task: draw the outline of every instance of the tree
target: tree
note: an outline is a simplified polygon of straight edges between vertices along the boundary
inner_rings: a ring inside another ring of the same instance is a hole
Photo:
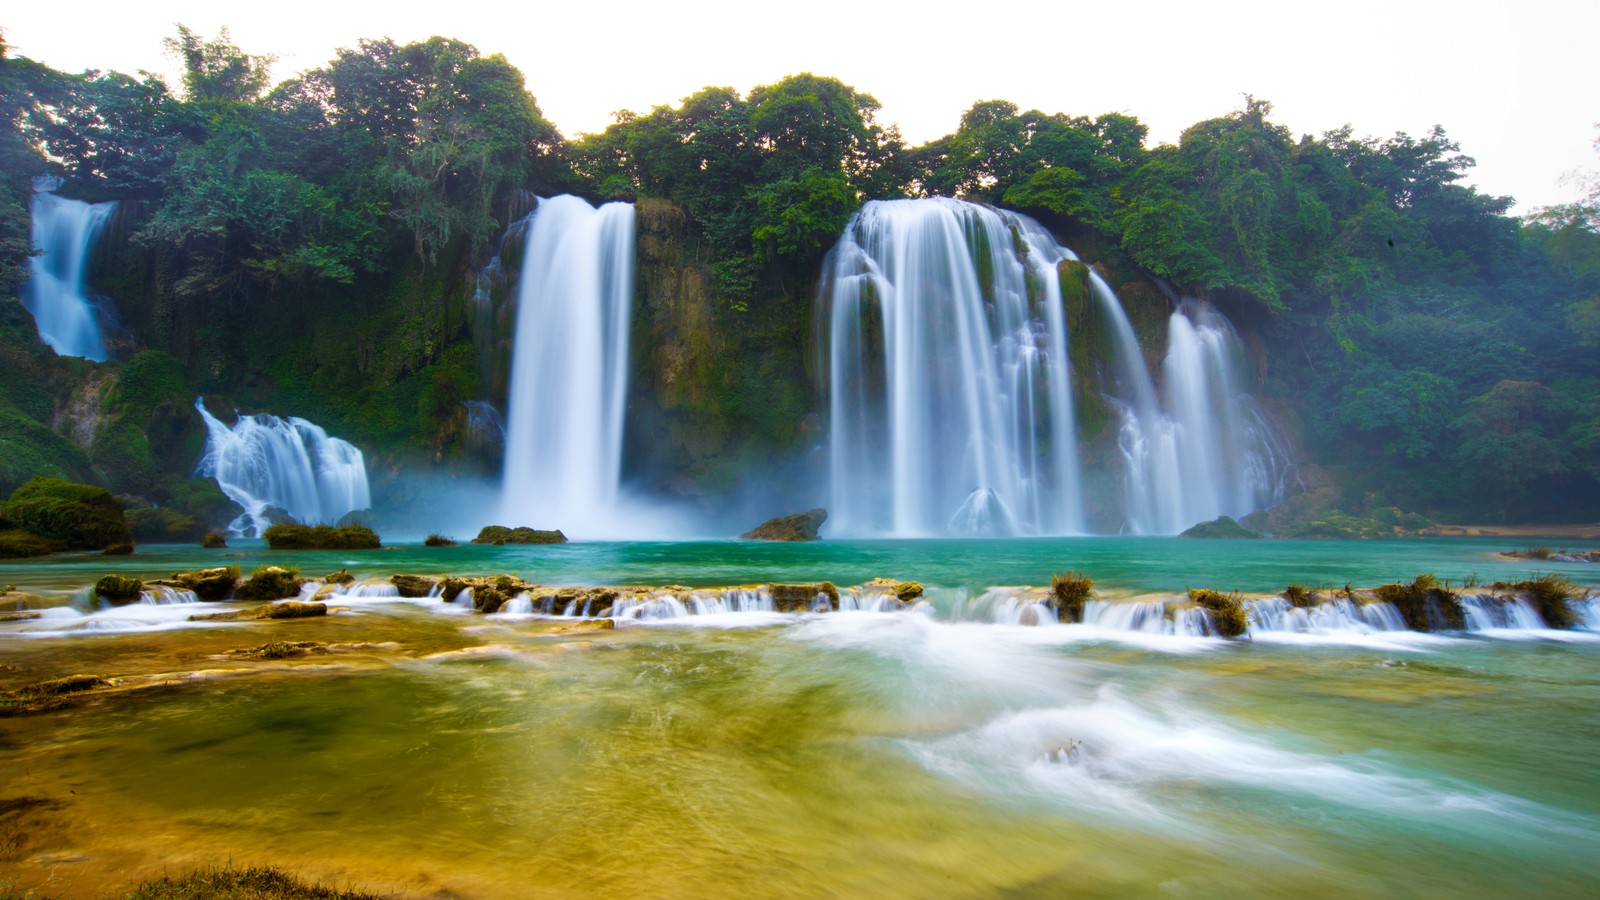
[[[206,41],[181,23],[177,26],[178,36],[163,39],[165,51],[180,60],[185,68],[183,83],[187,99],[191,101],[208,101],[241,103],[253,101],[261,97],[271,82],[271,66],[277,60],[274,55],[248,55],[232,42],[227,27],[223,27],[215,39]]]

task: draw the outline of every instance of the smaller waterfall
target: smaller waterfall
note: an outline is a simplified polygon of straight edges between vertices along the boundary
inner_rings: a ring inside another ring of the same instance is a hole
[[[597,209],[573,195],[539,200],[528,235],[518,289],[516,334],[505,428],[505,459],[500,522],[563,530],[584,536],[616,531],[633,288],[634,210],[630,204],[608,203]]]
[[[302,524],[333,524],[350,512],[371,507],[371,496],[362,451],[346,441],[328,436],[322,428],[302,418],[285,419],[265,414],[241,417],[231,429],[208,412],[200,398],[195,405],[207,424],[208,442],[196,473],[215,478],[223,492],[246,510],[229,526],[235,533],[251,537],[259,536],[269,524],[269,510],[277,508]]]
[[[60,185],[57,178],[36,178],[31,205],[33,247],[42,253],[30,261],[30,278],[21,292],[26,307],[35,319],[40,339],[61,355],[104,361],[107,357],[96,305],[87,295],[86,278],[88,261],[95,238],[117,205],[113,202],[93,204],[58,197],[52,192]]]
[[[1222,515],[1239,517],[1282,500],[1288,457],[1244,386],[1242,345],[1232,325],[1209,304],[1187,300],[1170,316],[1167,347],[1159,396],[1139,364],[1123,364],[1122,395],[1114,404],[1122,418],[1118,444],[1125,461],[1125,506],[1129,528],[1137,533],[1171,534]],[[1118,335],[1119,356],[1128,357],[1132,333],[1124,324]]]

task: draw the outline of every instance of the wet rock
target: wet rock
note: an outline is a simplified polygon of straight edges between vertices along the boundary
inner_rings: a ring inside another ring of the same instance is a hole
[[[144,586],[142,580],[114,574],[106,574],[96,582],[93,589],[96,597],[114,605],[123,605],[138,602]]]
[[[1459,594],[1441,585],[1432,574],[1422,574],[1410,584],[1386,584],[1373,589],[1372,593],[1377,599],[1391,604],[1397,608],[1409,629],[1416,631],[1461,630],[1465,624],[1465,613],[1460,603]]]
[[[298,596],[306,579],[301,577],[297,568],[287,568],[268,565],[257,568],[246,581],[235,590],[236,599],[253,602],[280,600]]]
[[[355,577],[347,570],[341,570],[339,571],[325,575],[322,580],[325,584],[332,585],[344,585],[354,583]]]
[[[805,512],[772,519],[739,536],[741,540],[748,540],[782,542],[806,542],[820,540],[818,531],[829,515],[824,508],[817,508]]]
[[[438,579],[419,575],[397,574],[391,577],[390,581],[397,589],[401,597],[410,598],[421,598],[430,596],[440,583]]]
[[[217,549],[226,548],[227,544],[225,538],[217,532],[213,531],[208,533],[199,541],[202,547],[208,549]]]
[[[42,613],[35,611],[26,611],[24,612],[12,612],[0,613],[0,623],[34,620],[38,619],[42,617]]]
[[[267,528],[263,535],[272,549],[330,549],[347,550],[378,549],[382,546],[379,536],[371,529],[362,525],[351,525],[339,527],[327,526],[309,526],[290,524],[276,524]]]
[[[283,601],[230,612],[190,616],[188,621],[234,621],[294,619],[325,616],[328,611],[327,604],[320,602]]]
[[[241,575],[238,566],[226,566],[178,573],[174,573],[170,581],[160,583],[192,591],[201,601],[221,601],[231,596]]]
[[[773,598],[774,610],[778,612],[811,612],[819,597],[825,597],[831,609],[837,612],[839,605],[839,596],[837,588],[830,582],[807,584],[769,584],[769,590]]]
[[[102,555],[112,556],[125,555],[129,555],[133,553],[135,549],[135,545],[129,542],[121,542],[108,545],[102,550]]]
[[[1212,628],[1218,635],[1228,638],[1239,637],[1246,632],[1248,625],[1241,598],[1238,594],[1225,594],[1212,590],[1189,590],[1189,597],[1192,602],[1207,610]]]
[[[229,651],[227,655],[236,658],[262,659],[271,660],[301,657],[313,653],[329,653],[328,645],[320,642],[310,641],[291,642],[285,641],[274,641],[255,647]]]
[[[868,589],[885,589],[894,594],[901,603],[911,603],[922,596],[924,592],[924,587],[920,582],[899,580],[890,578],[876,578],[861,586]]]

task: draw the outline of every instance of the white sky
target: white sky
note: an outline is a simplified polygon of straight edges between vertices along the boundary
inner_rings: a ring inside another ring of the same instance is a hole
[[[1486,192],[1517,197],[1517,212],[1577,198],[1577,188],[1561,179],[1575,170],[1600,168],[1593,142],[1600,133],[1600,79],[1593,70],[1600,6],[1595,0],[1528,0],[1518,3],[1357,0],[1313,5],[1290,2],[1136,0],[882,3],[875,0],[792,0],[785,2],[602,0],[511,5],[405,0],[359,5],[338,0],[220,3],[215,0],[160,0],[145,4],[88,0],[61,7],[35,1],[13,3],[0,21],[13,52],[70,72],[91,68],[158,71],[176,86],[178,65],[162,53],[161,42],[179,21],[209,38],[224,24],[244,51],[278,54],[277,78],[317,66],[359,38],[388,36],[404,43],[438,34],[467,41],[484,54],[502,53],[523,73],[544,114],[567,135],[604,129],[612,111],[672,104],[705,85],[728,85],[742,91],[803,71],[836,77],[881,101],[880,122],[897,123],[911,145],[954,131],[961,113],[979,99],[1007,99],[1025,108],[1082,116],[1120,110],[1148,124],[1152,143],[1176,141],[1184,126],[1237,109],[1245,91],[1274,103],[1274,119],[1297,133],[1319,133],[1349,122],[1358,135],[1423,134],[1437,122],[1479,163],[1468,178]]]

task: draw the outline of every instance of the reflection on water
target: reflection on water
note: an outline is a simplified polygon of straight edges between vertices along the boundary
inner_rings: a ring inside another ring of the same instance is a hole
[[[1452,894],[1585,893],[1596,888],[1589,852],[1600,838],[1599,645],[1424,635],[1426,643],[1276,644],[955,621],[909,612],[790,616],[731,614],[695,624],[622,622],[616,630],[557,634],[550,618],[486,618],[376,599],[324,620],[79,637],[7,638],[5,684],[77,671],[124,675],[235,667],[266,673],[127,695],[3,724],[0,771],[28,773],[0,793],[63,798],[63,815],[101,824],[55,840],[48,831],[0,870],[20,887],[80,897],[168,864],[281,862],[314,875],[410,895],[783,896]],[[394,642],[400,646],[278,662],[239,662],[214,656],[271,639]],[[82,856],[78,863],[49,865],[50,853]]]

